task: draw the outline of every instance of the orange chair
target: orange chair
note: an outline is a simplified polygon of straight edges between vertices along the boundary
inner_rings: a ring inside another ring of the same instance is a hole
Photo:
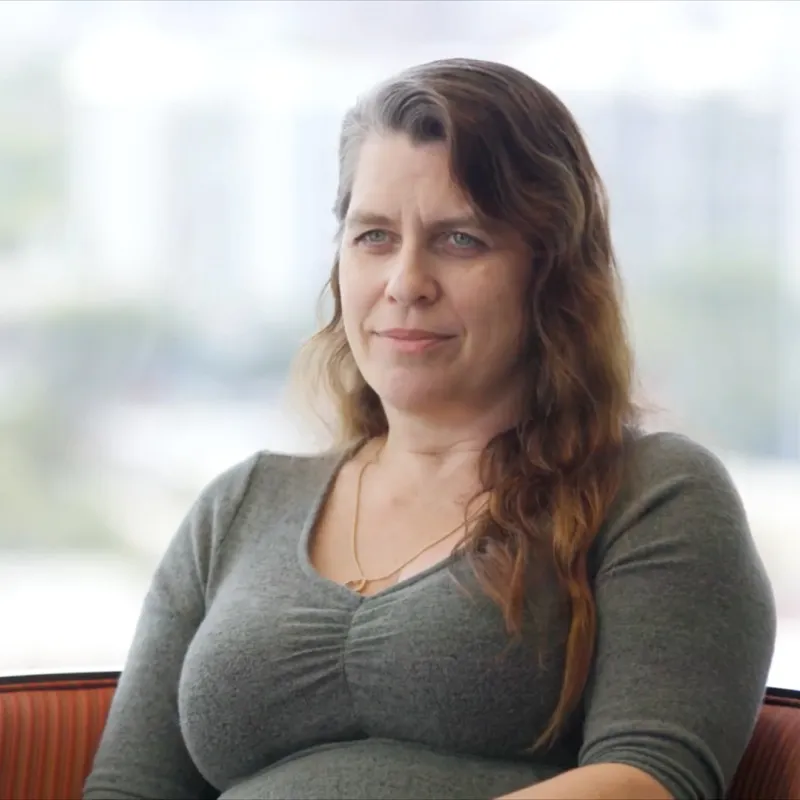
[[[84,780],[89,773],[115,689],[119,672],[109,672],[0,678],[0,797],[4,800],[71,800],[80,798]]]
[[[96,673],[0,678],[0,800],[79,800],[83,783],[91,767],[92,759],[104,726],[109,705],[115,689],[118,673]],[[768,690],[754,735],[741,763],[728,796],[737,800],[800,800],[800,692]]]

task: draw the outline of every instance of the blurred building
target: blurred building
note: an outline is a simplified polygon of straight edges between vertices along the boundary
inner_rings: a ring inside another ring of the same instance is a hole
[[[485,27],[485,42],[468,47],[470,55],[497,54],[508,40],[510,61],[540,78],[563,96],[581,122],[612,199],[612,224],[625,277],[632,289],[652,287],[659,272],[696,271],[699,264],[737,260],[772,273],[777,286],[785,285],[799,259],[793,224],[783,211],[797,206],[798,180],[797,96],[778,68],[781,55],[763,56],[740,87],[731,63],[716,72],[719,81],[696,85],[691,74],[639,76],[649,42],[666,47],[653,25],[675,25],[686,9],[666,6],[643,27],[614,31],[620,37],[640,34],[643,44],[628,47],[626,60],[613,51],[596,74],[586,66],[595,56],[590,22],[564,24],[568,16],[546,3],[534,14],[528,4],[499,4],[493,15],[483,3],[460,3],[455,16],[450,2],[380,4],[381,15],[369,3],[305,3],[261,5],[249,20],[270,34],[270,47],[256,48],[246,34],[237,53],[178,32],[194,4],[143,4],[137,17],[105,23],[71,50],[64,74],[68,97],[71,257],[75,269],[98,294],[153,297],[198,326],[197,336],[233,350],[253,342],[253,329],[266,325],[277,332],[310,327],[314,300],[328,273],[333,251],[337,135],[341,114],[360,90],[391,70],[424,58],[432,41],[441,55],[465,52],[458,43],[474,37],[475,26]],[[795,372],[792,322],[775,312],[775,344],[763,357],[775,361],[764,381]],[[781,452],[798,452],[793,378],[782,385]],[[244,6],[227,15],[214,3],[194,25],[206,29],[233,25]],[[362,37],[366,25],[376,36],[343,52],[352,30]],[[703,26],[713,33],[722,22],[709,6]],[[579,77],[562,52],[582,52]],[[697,54],[712,41],[693,38],[686,45]],[[148,8],[166,24],[158,26],[148,19]],[[451,23],[443,43],[440,28]]]
[[[647,280],[646,272],[659,267],[674,267],[691,256],[718,253],[761,259],[766,266],[779,264],[782,234],[786,221],[780,215],[788,177],[785,168],[793,144],[786,140],[787,110],[780,105],[757,107],[727,93],[675,99],[620,93],[580,100],[573,105],[588,137],[598,168],[609,190],[612,203],[612,218],[619,251],[629,281]]]

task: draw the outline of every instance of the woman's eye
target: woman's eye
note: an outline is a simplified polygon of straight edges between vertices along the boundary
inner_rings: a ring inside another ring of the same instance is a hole
[[[382,245],[387,243],[389,239],[389,234],[385,231],[377,229],[368,231],[356,237],[356,242],[371,245]]]
[[[463,232],[456,231],[448,235],[449,242],[457,249],[462,250],[471,250],[480,249],[483,245],[483,243],[475,237]]]

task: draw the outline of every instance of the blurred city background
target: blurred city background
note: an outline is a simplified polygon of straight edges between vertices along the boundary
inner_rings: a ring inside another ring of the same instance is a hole
[[[317,297],[330,268],[332,248],[337,133],[341,115],[360,91],[403,66],[436,57],[464,55],[507,61],[542,81],[562,97],[580,121],[608,188],[645,400],[660,409],[649,424],[688,433],[721,455],[738,485],[778,597],[781,631],[770,683],[800,690],[800,46],[800,4],[780,1],[555,2],[259,0],[3,0],[0,4],[0,673],[121,666],[153,567],[196,494],[215,474],[258,449],[311,451],[321,444],[283,402],[288,368],[297,344],[314,329]]]

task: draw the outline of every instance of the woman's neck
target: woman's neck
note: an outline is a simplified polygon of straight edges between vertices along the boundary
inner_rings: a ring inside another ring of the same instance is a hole
[[[477,468],[481,453],[492,439],[515,424],[515,416],[506,409],[494,408],[492,412],[481,415],[472,415],[452,413],[436,418],[426,417],[387,411],[389,426],[388,435],[380,442],[376,443],[370,455],[379,458],[380,462],[392,471],[422,479],[436,480],[466,471],[477,476]]]

